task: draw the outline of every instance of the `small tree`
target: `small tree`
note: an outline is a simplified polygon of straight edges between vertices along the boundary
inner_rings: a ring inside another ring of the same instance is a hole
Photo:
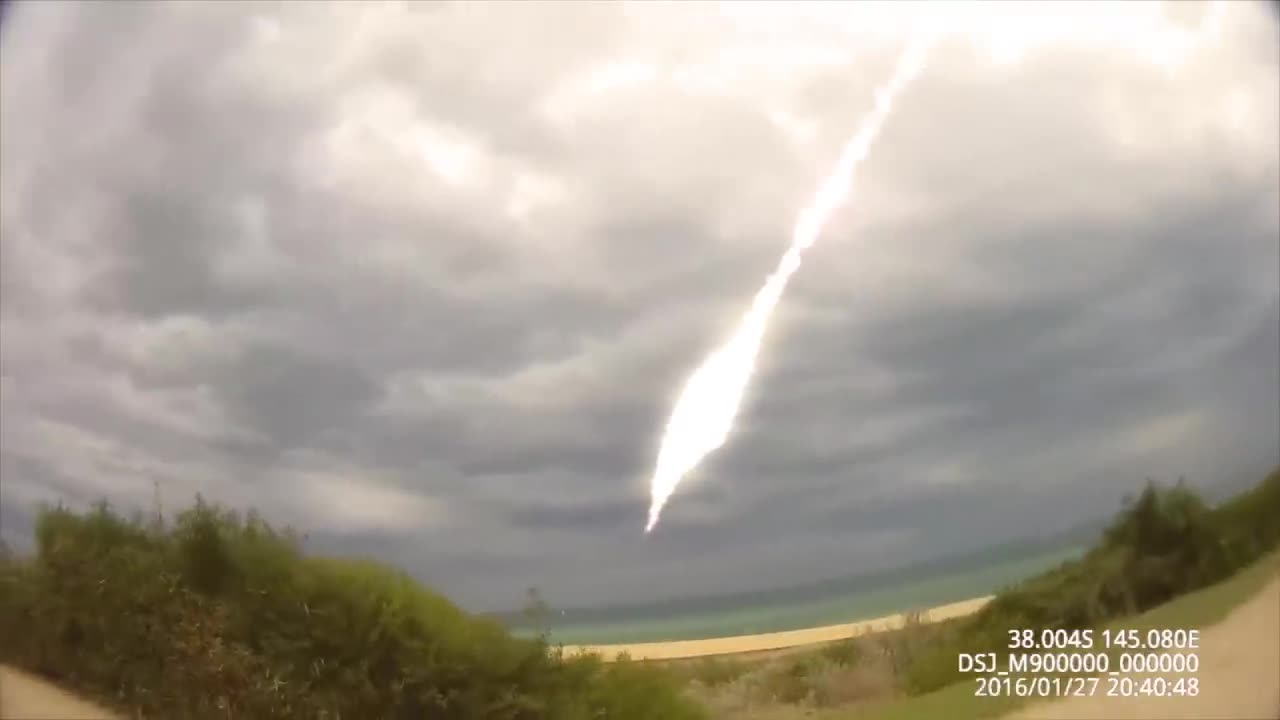
[[[539,637],[545,641],[549,635],[550,629],[551,607],[544,599],[539,589],[532,586],[526,590],[526,603],[522,613],[527,623],[536,630]]]
[[[195,507],[183,512],[178,519],[176,536],[182,574],[189,587],[207,595],[217,595],[226,588],[234,570],[234,564],[222,530],[223,521],[216,508],[209,506],[198,493]]]

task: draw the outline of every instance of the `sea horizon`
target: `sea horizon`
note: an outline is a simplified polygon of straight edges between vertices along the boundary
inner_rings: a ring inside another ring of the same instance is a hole
[[[993,594],[1008,586],[1083,554],[1089,541],[1078,531],[1033,545],[1009,543],[976,552],[802,586],[769,589],[751,593],[679,599],[628,607],[549,609],[536,626],[526,616],[507,621],[516,634],[528,637],[544,629],[551,644],[598,645],[702,639],[802,629],[871,619],[900,612],[920,610]]]

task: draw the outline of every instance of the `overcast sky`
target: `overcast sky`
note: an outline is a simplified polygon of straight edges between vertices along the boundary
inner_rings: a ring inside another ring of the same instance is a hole
[[[793,221],[871,105],[923,3],[712,6],[604,3],[235,4],[37,3],[10,9],[0,48],[0,281],[0,517],[7,542],[28,546],[33,509],[44,500],[149,507],[155,481],[168,507],[204,496],[306,530],[318,551],[367,554],[404,567],[471,609],[513,608],[534,583],[557,605],[608,603],[783,585],[856,572],[1058,528],[1108,512],[1145,476],[1234,481],[1280,461],[1280,65],[1275,18],[1262,4],[1229,2],[1214,31],[1192,3],[1060,4],[1053,19],[1004,2],[956,20],[856,176],[854,194],[809,253],[775,316],[733,436],[674,496],[653,536],[642,536],[659,434],[685,375],[728,335],[787,244]]]

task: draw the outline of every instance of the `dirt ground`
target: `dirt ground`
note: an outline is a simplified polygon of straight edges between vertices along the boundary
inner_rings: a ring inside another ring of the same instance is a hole
[[[1137,720],[1191,719],[1280,720],[1280,577],[1268,583],[1263,590],[1232,612],[1221,622],[1203,630],[1199,656],[1201,667],[1199,673],[1200,695],[1189,698],[1125,698],[1107,697],[1071,698],[1031,707],[1013,716],[1008,720],[1078,720],[1123,718]]]
[[[24,672],[5,666],[0,666],[0,720],[116,720],[114,715],[83,701],[43,680]]]

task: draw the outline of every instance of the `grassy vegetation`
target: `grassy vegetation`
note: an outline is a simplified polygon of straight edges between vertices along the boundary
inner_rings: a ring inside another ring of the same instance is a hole
[[[595,656],[567,658],[543,641],[513,638],[500,624],[470,616],[400,572],[371,562],[305,556],[295,535],[275,529],[254,515],[243,518],[198,500],[171,525],[120,517],[104,504],[84,515],[59,508],[44,510],[37,521],[35,557],[0,559],[0,661],[44,675],[133,716],[173,718],[437,718],[443,720],[639,719],[672,720],[703,718],[705,713],[662,668],[627,662],[604,664]]]
[[[1180,595],[1224,579],[1280,544],[1280,469],[1275,470],[1257,486],[1210,510],[1193,491],[1181,484],[1167,489],[1149,483],[1140,496],[1123,508],[1096,546],[1083,556],[998,594],[990,604],[960,626],[959,631],[913,663],[906,676],[907,689],[917,694],[938,689],[961,679],[956,662],[956,652],[992,652],[1007,656],[1008,630],[1023,628],[1079,629],[1097,627],[1111,620],[1147,610]]]
[[[904,628],[895,631],[847,638],[815,647],[744,656],[730,656],[671,661],[667,664],[677,675],[684,678],[693,692],[712,712],[715,717],[758,720],[781,718],[808,717],[811,713],[901,696],[901,677],[913,658],[954,629],[956,621],[932,624],[922,622],[918,613],[908,613]]]
[[[1280,556],[1272,552],[1280,543],[1280,472],[1279,468],[1252,489],[1210,509],[1186,486],[1162,487],[1150,483],[1137,498],[1127,503],[1091,550],[1082,556],[1006,589],[976,615],[933,625],[915,622],[894,633],[848,639],[832,645],[749,661],[723,658],[675,666],[715,716],[743,720],[781,720],[798,717],[893,720],[909,718],[976,718],[997,716],[1017,706],[1017,700],[973,697],[973,683],[958,672],[957,653],[995,652],[1004,656],[1010,628],[1102,628],[1120,621],[1125,627],[1195,627],[1211,624],[1273,576]]]
[[[1272,552],[1225,581],[1184,595],[1141,614],[1108,623],[1102,627],[1139,629],[1180,627],[1187,628],[1205,627],[1221,620],[1232,610],[1257,592],[1280,571],[1280,552]],[[1000,698],[974,697],[974,683],[970,680],[956,683],[939,690],[920,695],[871,704],[838,712],[810,716],[822,720],[930,720],[941,717],[957,720],[979,720],[998,717],[1023,705],[1029,701],[1004,697]]]
[[[540,720],[725,718],[775,720],[805,717],[888,720],[991,717],[1013,708],[1016,701],[973,698],[972,681],[957,673],[956,653],[1004,650],[1008,628],[1085,628],[1122,621],[1126,627],[1207,625],[1260,586],[1280,563],[1280,468],[1254,488],[1210,509],[1187,487],[1149,487],[1124,507],[1088,554],[1007,589],[975,616],[934,624],[911,620],[900,630],[755,658],[715,658],[663,664],[601,661],[597,656],[567,657],[541,639],[517,639],[496,621],[472,617],[402,573],[371,562],[306,556],[294,534],[198,501],[171,525],[121,517],[104,505],[84,514],[49,508],[38,517],[35,556],[20,559],[0,552],[0,662],[31,670],[138,717],[193,718],[261,717]]]

